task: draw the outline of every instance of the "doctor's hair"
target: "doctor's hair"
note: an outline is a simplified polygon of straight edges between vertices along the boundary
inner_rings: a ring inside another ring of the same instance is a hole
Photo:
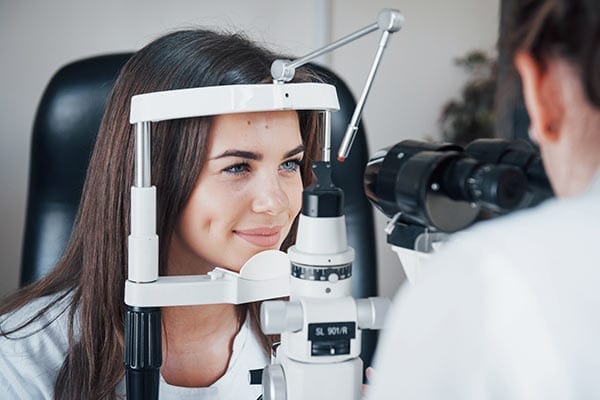
[[[512,0],[507,2],[508,10],[504,27],[507,34],[502,36],[499,42],[500,49],[512,60],[520,49],[529,52],[543,67],[546,60],[556,57],[566,60],[576,69],[588,100],[595,108],[600,108],[600,1],[596,0]]]
[[[134,133],[129,118],[131,96],[144,93],[206,86],[271,83],[270,66],[274,60],[283,57],[254,43],[242,35],[197,29],[172,32],[155,40],[134,54],[122,69],[112,90],[99,130],[87,173],[80,204],[70,239],[63,255],[51,273],[8,297],[0,307],[0,314],[7,314],[37,298],[54,295],[52,302],[20,326],[0,333],[7,337],[35,321],[61,300],[68,299],[68,304],[64,310],[69,316],[69,350],[55,382],[55,399],[117,399],[115,389],[124,376],[123,356],[124,348],[124,287],[127,276],[127,243],[130,219],[130,191],[134,178]],[[173,233],[207,158],[208,137],[211,123],[210,117],[164,121],[152,124],[151,149],[152,182],[157,188],[157,233],[160,237],[159,268],[161,276],[166,274],[169,246]],[[310,162],[319,155],[319,120],[317,112],[298,112],[305,157],[301,172],[303,184],[308,185],[311,179]],[[275,338],[263,335],[259,327],[259,302],[237,307],[240,325],[248,313],[252,328],[261,340],[268,357]],[[320,80],[307,68],[298,68],[293,82],[312,82]],[[295,240],[297,218],[281,249],[286,250]]]

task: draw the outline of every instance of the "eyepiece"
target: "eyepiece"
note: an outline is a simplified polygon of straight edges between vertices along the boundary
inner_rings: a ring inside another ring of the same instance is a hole
[[[471,154],[459,146],[407,140],[377,152],[367,165],[364,177],[364,184],[366,195],[374,205],[390,218],[401,212],[400,221],[446,232],[452,232],[470,225],[476,218],[481,209],[496,213],[504,213],[530,205],[531,194],[541,192],[530,184],[528,173],[535,171],[539,176],[539,166],[535,161],[535,151],[527,152],[519,145],[510,147],[510,141],[495,139],[489,143],[478,141],[470,148]],[[508,158],[511,162],[503,162],[497,153]]]
[[[518,207],[527,189],[527,180],[523,172],[516,167],[512,166],[483,163],[469,157],[463,157],[457,159],[447,167],[441,185],[449,197],[458,201],[466,201],[477,204],[481,208],[500,213],[511,211]]]

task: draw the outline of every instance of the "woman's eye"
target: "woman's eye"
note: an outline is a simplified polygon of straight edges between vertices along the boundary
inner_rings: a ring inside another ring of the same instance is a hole
[[[302,160],[300,159],[291,159],[293,160],[288,160],[284,162],[281,164],[281,168],[285,171],[298,171],[300,167],[302,164]]]
[[[235,164],[223,169],[222,172],[223,172],[234,175],[240,175],[245,173],[249,171],[250,167],[249,168],[249,164],[245,163],[237,163],[239,164]]]

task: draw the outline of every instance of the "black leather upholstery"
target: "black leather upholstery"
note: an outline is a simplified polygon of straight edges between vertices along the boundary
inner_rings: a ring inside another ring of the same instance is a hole
[[[74,62],[60,69],[51,80],[42,97],[37,113],[33,130],[26,223],[22,255],[21,285],[37,280],[49,271],[60,257],[67,242],[78,206],[88,162],[109,93],[120,70],[131,55],[127,53],[94,57]],[[343,164],[333,161],[333,180],[345,193],[345,210],[349,244],[357,251],[353,271],[353,296],[360,297],[377,296],[377,277],[373,214],[372,209],[363,191],[363,175],[368,156],[367,143],[361,126],[348,159]],[[324,80],[337,86],[341,110],[332,116],[332,160],[336,159],[337,150],[355,106],[354,98],[345,83],[323,67],[314,67]],[[362,360],[369,366],[375,346],[376,337],[374,332],[364,332]]]
[[[24,285],[40,278],[50,271],[61,255],[67,243],[78,206],[88,163],[109,93],[120,70],[132,54],[117,54],[90,58],[72,63],[60,69],[51,80],[45,91],[38,107],[32,134],[28,197],[26,213],[26,223],[22,254],[20,284]]]

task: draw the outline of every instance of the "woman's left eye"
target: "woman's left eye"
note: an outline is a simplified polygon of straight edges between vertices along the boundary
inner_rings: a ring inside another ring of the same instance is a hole
[[[286,161],[281,164],[281,168],[285,171],[298,171],[300,167],[302,164],[302,160],[300,159],[292,159]]]
[[[250,169],[250,167],[248,163],[239,163],[230,166],[222,170],[224,172],[228,174],[235,175],[241,175],[248,172]]]

